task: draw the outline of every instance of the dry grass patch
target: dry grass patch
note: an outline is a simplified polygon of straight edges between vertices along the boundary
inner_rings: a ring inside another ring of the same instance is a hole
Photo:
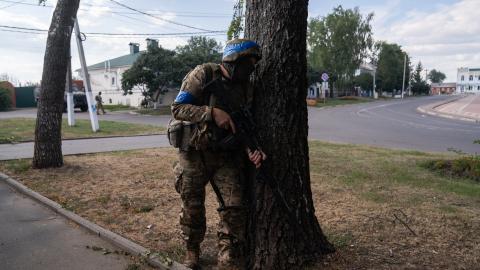
[[[444,177],[419,166],[422,162],[445,157],[444,155],[407,151],[400,151],[369,147],[311,142],[311,162],[312,188],[318,218],[330,239],[338,248],[338,252],[328,257],[313,269],[476,269],[480,261],[480,185],[466,179]],[[0,163],[0,169],[33,189],[58,202],[84,217],[151,249],[163,252],[175,260],[181,260],[185,253],[178,223],[178,214],[180,210],[180,198],[174,188],[172,166],[176,159],[175,149],[151,149],[138,151],[129,151],[65,157],[66,164],[62,169],[32,170],[25,161],[13,161]],[[202,256],[207,265],[215,265],[217,208],[213,192],[207,188],[207,212],[208,228]]]

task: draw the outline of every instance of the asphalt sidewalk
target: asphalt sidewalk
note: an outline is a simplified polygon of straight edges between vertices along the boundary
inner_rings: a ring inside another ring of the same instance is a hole
[[[86,246],[104,248],[112,252],[118,249],[97,236],[87,232],[57,214],[53,211],[31,199],[18,193],[1,180],[0,182],[0,269],[9,270],[22,270],[26,269],[47,270],[59,269],[80,270],[111,270],[126,269],[129,264],[133,263],[128,256],[111,253],[104,255],[102,250],[96,251]]]
[[[159,147],[168,147],[169,145],[166,135],[152,135],[150,136],[113,137],[111,138],[95,138],[87,139],[65,140],[62,141],[62,151],[64,155],[79,154],[93,153],[115,151],[141,149]],[[8,144],[0,144],[0,160],[7,160],[27,158],[33,158],[34,142],[26,142],[28,143]]]

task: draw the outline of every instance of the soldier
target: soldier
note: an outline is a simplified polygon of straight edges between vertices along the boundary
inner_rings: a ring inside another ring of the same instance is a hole
[[[242,174],[242,163],[246,156],[258,168],[266,157],[262,151],[251,152],[240,144],[222,145],[223,139],[235,133],[235,126],[228,112],[251,104],[253,94],[249,82],[250,75],[261,58],[259,47],[254,41],[243,39],[236,39],[227,43],[224,50],[221,64],[208,63],[198,66],[184,77],[181,89],[172,106],[172,114],[175,120],[189,121],[194,124],[192,135],[187,141],[188,147],[181,147],[179,153],[179,161],[174,170],[176,177],[176,188],[182,199],[182,208],[180,223],[187,250],[185,265],[193,269],[199,268],[200,243],[203,241],[206,229],[205,206],[205,186],[209,181],[216,194],[220,207],[218,211],[220,218],[218,233],[218,269],[245,269],[245,262],[244,258],[247,211],[244,195],[245,180]]]
[[[97,115],[101,114],[100,113],[100,109],[101,109],[103,114],[105,114],[106,113],[103,107],[103,101],[101,96],[101,92],[99,92],[98,95],[95,96],[96,103],[97,109]]]

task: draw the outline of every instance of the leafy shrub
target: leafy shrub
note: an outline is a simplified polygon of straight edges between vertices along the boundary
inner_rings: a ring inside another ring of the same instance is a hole
[[[433,160],[425,163],[424,166],[430,170],[437,171],[444,175],[452,177],[463,177],[472,179],[475,181],[480,182],[480,157],[476,156],[467,156],[452,160]]]
[[[6,90],[7,89],[0,88],[0,111],[5,111],[11,108],[11,104],[12,100],[10,95],[10,91]]]

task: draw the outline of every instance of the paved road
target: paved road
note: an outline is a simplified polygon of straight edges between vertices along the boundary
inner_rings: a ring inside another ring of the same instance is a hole
[[[29,198],[23,196],[14,191],[4,182],[0,180],[0,270],[23,270],[27,269],[44,270],[58,269],[81,270],[112,270],[125,269],[131,262],[128,257],[113,254],[105,255],[100,251],[94,251],[85,247],[88,245],[106,248],[112,251],[117,250],[102,239],[80,229],[63,218],[57,215],[51,210]]]
[[[310,138],[336,142],[374,145],[395,148],[411,149],[425,151],[446,151],[449,147],[472,153],[476,152],[480,153],[480,145],[473,145],[473,141],[480,138],[480,128],[479,124],[421,114],[415,109],[420,106],[449,99],[452,97],[436,96],[434,97],[410,98],[403,100],[383,101],[324,109],[314,108],[309,108],[309,116]]]

